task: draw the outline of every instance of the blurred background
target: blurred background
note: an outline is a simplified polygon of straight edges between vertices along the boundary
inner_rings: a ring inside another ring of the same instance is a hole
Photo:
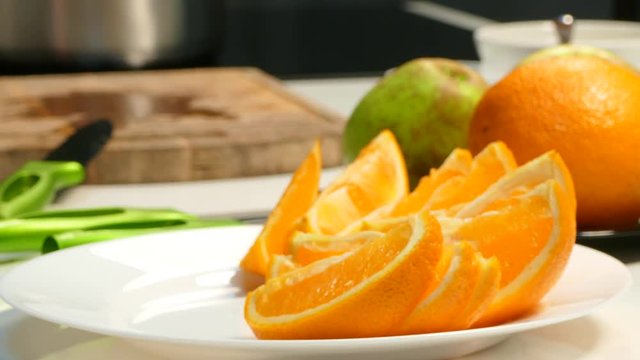
[[[134,183],[182,181],[264,175],[293,171],[314,139],[322,138],[325,166],[341,165],[341,134],[348,117],[360,99],[385,71],[418,57],[439,57],[457,60],[476,69],[491,84],[509,71],[519,60],[533,51],[558,44],[557,20],[561,14],[572,14],[576,20],[570,42],[606,48],[640,67],[640,0],[537,0],[485,0],[481,1],[441,0],[0,0],[0,75],[61,74],[57,76],[17,76],[0,78],[0,178],[7,176],[27,161],[42,158],[88,122],[104,117],[114,123],[114,136],[88,171],[88,183]],[[136,71],[149,69],[178,69],[182,71]],[[153,170],[160,165],[173,170],[161,172]]]
[[[479,1],[445,0],[422,1],[388,0],[125,0],[99,1],[65,0],[0,0],[0,74],[20,74],[150,68],[176,68],[206,66],[256,66],[281,78],[312,77],[377,73],[410,59],[421,56],[435,56],[473,60],[478,58],[472,39],[472,28],[494,21],[501,22],[534,19],[550,19],[562,13],[570,13],[579,19],[608,19],[637,20],[640,15],[640,7],[637,0],[562,0],[487,0]]]

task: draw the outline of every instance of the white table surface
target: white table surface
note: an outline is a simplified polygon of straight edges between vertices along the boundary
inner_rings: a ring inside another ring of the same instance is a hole
[[[516,335],[497,346],[463,358],[472,360],[535,359],[563,360],[568,359],[594,360],[599,359],[640,359],[640,239],[633,239],[623,244],[602,245],[615,255],[625,260],[634,280],[633,286],[622,296],[604,308],[589,316],[561,324]],[[268,177],[169,184],[104,186],[82,186],[70,191],[53,207],[66,208],[120,205],[146,207],[173,207],[200,215],[215,216],[264,213],[273,206],[289,180],[287,175],[268,176]],[[117,359],[140,360],[160,360],[158,358],[131,347],[121,340],[63,327],[24,315],[0,301],[0,360],[98,360]],[[371,78],[328,80],[299,80],[286,82],[292,90],[326,105],[347,116],[360,98],[376,81]],[[323,178],[325,183],[339,172],[335,169],[327,172]],[[11,266],[3,266],[0,271],[5,271]]]

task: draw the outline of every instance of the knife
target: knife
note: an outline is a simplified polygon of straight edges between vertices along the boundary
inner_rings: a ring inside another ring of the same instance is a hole
[[[98,119],[78,129],[58,147],[53,150],[45,157],[44,161],[72,161],[80,163],[82,166],[86,166],[102,149],[111,137],[113,130],[113,126],[110,120],[104,119]]]
[[[111,136],[112,132],[112,123],[108,120],[102,119],[93,122],[79,129],[55,149],[50,152],[42,161],[30,161],[0,183],[0,219],[13,217],[41,209],[52,200],[58,191],[81,183],[85,177],[84,166],[99,153]]]
[[[65,248],[90,243],[157,232],[216,227],[242,224],[234,219],[217,219],[205,220],[181,211],[170,209],[143,209],[114,207],[116,208],[99,208],[37,211],[10,219],[0,220],[0,253],[12,253],[11,259],[27,256],[39,251],[45,253]]]

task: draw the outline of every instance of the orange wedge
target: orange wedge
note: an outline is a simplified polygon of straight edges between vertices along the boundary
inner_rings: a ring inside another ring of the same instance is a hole
[[[426,212],[421,212],[396,227],[380,238],[370,241],[351,252],[321,260],[272,279],[248,294],[245,303],[245,319],[257,337],[263,339],[309,339],[366,337],[390,335],[397,331],[397,327],[412,310],[422,295],[431,285],[435,278],[435,270],[442,253],[442,239],[437,221]]]
[[[449,223],[456,229],[448,229],[447,236],[451,241],[469,241],[480,250],[485,257],[495,257],[500,261],[501,275],[500,289],[491,305],[475,326],[492,325],[515,318],[533,309],[539,301],[555,283],[564,269],[575,241],[576,227],[575,219],[576,209],[575,197],[571,178],[562,161],[556,153],[550,152],[521,167],[492,185],[487,191],[462,208],[457,215],[462,221]]]
[[[410,194],[395,205],[389,216],[394,217],[404,216],[418,212],[429,200],[435,189],[451,178],[460,176],[465,177],[469,174],[472,166],[472,158],[471,154],[468,150],[460,149],[454,149],[450,155],[445,160],[439,169],[431,169],[430,174],[421,178],[417,186]]]
[[[262,231],[239,265],[242,269],[264,275],[266,274],[270,258],[273,254],[288,254],[290,243],[290,237],[298,224],[317,198],[321,168],[321,159],[320,144],[316,141],[311,151],[295,172],[287,188],[276,206],[272,211],[266,221]]]
[[[465,176],[454,176],[443,182],[439,187],[435,188],[424,206],[432,210],[443,209],[449,209],[456,205],[468,202],[476,197],[504,175],[516,169],[517,165],[515,160],[511,152],[505,144],[501,142],[493,142],[484,149],[473,159],[469,173]]]
[[[342,254],[349,251],[353,250],[369,241],[382,237],[383,233],[371,231],[362,231],[350,235],[342,236],[335,236],[316,234],[312,234],[297,232],[293,235],[291,248],[292,258],[293,262],[298,265],[306,265],[325,258]]]
[[[446,246],[439,270],[439,283],[425,295],[423,299],[403,323],[400,332],[405,334],[437,332],[466,329],[479,318],[497,293],[500,281],[500,268],[496,258],[486,259],[467,242],[458,242]]]
[[[575,191],[571,175],[566,165],[558,153],[554,151],[549,151],[521,166],[515,171],[501,178],[493,184],[483,193],[471,202],[467,204],[456,212],[456,217],[462,218],[471,216],[478,213],[479,209],[487,206],[487,204],[493,204],[501,200],[503,201],[513,195],[524,191],[551,179],[555,180],[566,193],[570,196],[573,206],[575,206]]]
[[[362,229],[368,231],[381,232],[383,233],[388,231],[399,224],[406,221],[411,215],[406,216],[394,217],[375,219],[369,221],[365,221],[362,226]]]
[[[390,212],[395,204],[388,204],[371,212],[365,216],[354,222],[349,225],[341,230],[337,235],[343,236],[355,234],[355,233],[368,230],[367,224],[371,222],[375,222],[389,217]]]
[[[280,255],[276,254],[271,257],[269,262],[267,271],[265,277],[267,280],[284,274],[299,267],[293,262],[291,255]]]
[[[335,235],[375,210],[389,204],[395,203],[407,195],[408,191],[408,178],[404,159],[401,151],[393,134],[385,129],[362,150],[357,158],[346,168],[345,172],[323,191],[305,216],[303,228],[306,232],[329,235]]]
[[[389,214],[393,217],[403,216],[414,213],[423,208],[435,210],[440,209],[449,209],[456,205],[469,201],[479,195],[494,182],[507,173],[514,170],[517,166],[514,157],[503,142],[494,142],[489,145],[473,159],[467,150],[455,149],[448,157],[440,168],[431,170],[429,176],[423,177],[413,192],[399,202]]]

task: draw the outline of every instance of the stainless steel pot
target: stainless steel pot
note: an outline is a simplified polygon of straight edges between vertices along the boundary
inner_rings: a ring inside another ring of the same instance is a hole
[[[89,68],[100,66],[139,68],[159,63],[177,63],[189,59],[214,54],[220,45],[224,13],[223,0],[0,0],[0,61],[32,65],[59,65]]]

